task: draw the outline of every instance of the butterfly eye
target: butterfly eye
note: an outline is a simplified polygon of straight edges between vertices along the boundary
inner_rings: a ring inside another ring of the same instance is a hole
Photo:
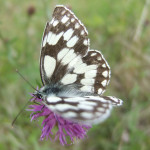
[[[37,98],[42,99],[43,97],[41,93],[38,93],[34,94]]]

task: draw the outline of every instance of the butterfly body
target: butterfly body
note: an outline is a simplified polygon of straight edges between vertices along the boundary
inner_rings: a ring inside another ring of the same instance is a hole
[[[53,15],[52,21],[47,23],[46,26],[43,37],[42,44],[40,62],[40,70],[41,78],[43,83],[43,87],[38,91],[33,94],[42,99],[44,104],[51,110],[55,113],[67,119],[72,120],[76,122],[88,123],[92,124],[101,122],[106,119],[109,115],[113,106],[119,106],[122,104],[122,100],[119,99],[112,96],[101,96],[105,91],[106,86],[109,84],[110,76],[111,73],[110,68],[107,62],[103,56],[100,51],[94,50],[90,50],[89,45],[89,40],[87,36],[88,34],[86,29],[79,19],[67,8],[64,6],[56,6]]]
[[[68,85],[63,85],[58,83],[56,84],[52,84],[43,86],[40,90],[35,92],[34,95],[36,95],[38,97],[42,97],[42,99],[46,99],[48,97],[70,97],[89,96],[93,95],[98,96],[98,94],[91,93],[89,92],[83,92],[80,90],[79,89],[77,85],[76,84]]]

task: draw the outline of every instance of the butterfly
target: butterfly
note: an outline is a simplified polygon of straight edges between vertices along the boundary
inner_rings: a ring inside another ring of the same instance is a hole
[[[48,108],[55,113],[68,120],[71,120],[75,122],[80,122],[84,124],[92,124],[99,123],[105,120],[110,114],[113,107],[122,105],[122,100],[113,96],[101,96],[105,91],[107,85],[109,84],[111,73],[109,65],[100,51],[90,49],[90,43],[88,37],[88,33],[85,27],[81,22],[74,14],[73,12],[66,7],[58,4],[54,10],[52,20],[46,24],[46,26],[42,40],[41,54],[40,59],[40,73],[43,86],[42,88],[34,93],[35,96],[42,99],[42,103]]]

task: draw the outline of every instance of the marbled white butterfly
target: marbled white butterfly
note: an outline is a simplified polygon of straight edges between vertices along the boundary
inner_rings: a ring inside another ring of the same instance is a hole
[[[111,110],[113,106],[119,106],[122,104],[122,100],[112,96],[101,96],[105,91],[105,89],[109,82],[111,73],[110,68],[107,62],[103,56],[99,51],[90,49],[89,44],[88,33],[85,27],[81,22],[74,14],[74,13],[64,6],[59,5],[54,9],[52,21],[46,24],[46,26],[43,37],[42,42],[41,54],[40,61],[40,73],[43,84],[43,87],[39,91],[34,94],[37,97],[42,99],[45,106],[57,114],[67,119],[77,122],[93,124],[94,123],[99,123],[106,119],[110,114]]]

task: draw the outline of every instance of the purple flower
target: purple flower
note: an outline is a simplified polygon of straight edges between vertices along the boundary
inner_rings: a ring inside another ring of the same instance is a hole
[[[66,137],[70,137],[70,141],[71,140],[73,144],[74,142],[74,138],[78,139],[82,139],[86,136],[86,132],[92,127],[87,125],[82,125],[78,123],[72,122],[68,120],[63,119],[62,117],[54,113],[50,110],[43,104],[42,103],[42,99],[37,99],[39,98],[33,97],[34,101],[38,103],[37,104],[31,105],[29,105],[29,108],[31,108],[26,110],[31,111],[32,111],[31,115],[31,122],[32,120],[36,120],[40,117],[44,117],[44,119],[42,123],[43,129],[42,128],[42,133],[40,139],[43,140],[44,138],[52,140],[51,136],[53,135],[52,129],[56,126],[58,127],[58,130],[55,136],[55,137],[54,141],[58,139],[59,137],[59,140],[62,145],[66,145],[67,144]]]

